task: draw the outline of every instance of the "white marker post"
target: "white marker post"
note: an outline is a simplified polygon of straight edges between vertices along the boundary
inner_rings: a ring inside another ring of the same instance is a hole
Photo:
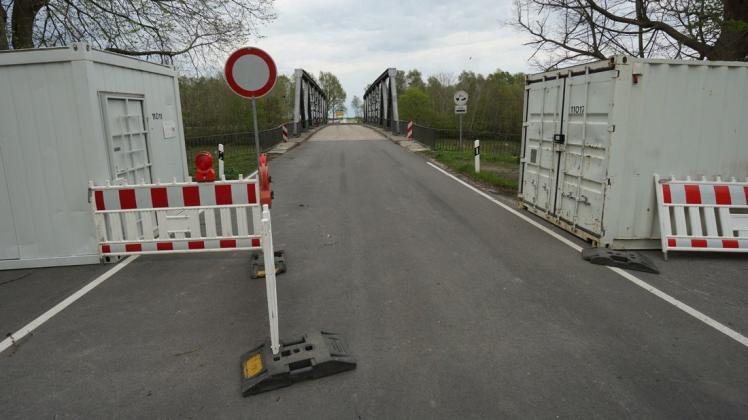
[[[273,88],[277,77],[277,69],[273,60],[266,52],[258,48],[249,47],[236,50],[229,57],[225,65],[224,74],[229,87],[238,95],[252,100],[252,117],[258,170],[257,181],[257,191],[259,192],[260,145],[256,106],[256,99],[265,95]],[[268,306],[272,354],[278,354],[280,346],[279,341],[277,298],[275,275],[274,253],[272,245],[272,235],[269,208],[265,205],[262,210],[261,229],[261,245],[264,253],[266,290]]]
[[[474,142],[474,161],[475,173],[479,173],[480,171],[480,142],[477,138]]]
[[[225,176],[224,167],[224,145],[222,144],[218,144],[218,159],[219,179],[223,180]]]

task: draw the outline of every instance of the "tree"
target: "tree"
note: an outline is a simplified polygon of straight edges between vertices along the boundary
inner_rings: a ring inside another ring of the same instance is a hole
[[[514,24],[531,35],[533,40],[528,43],[536,48],[531,57],[538,67],[552,68],[566,62],[576,62],[589,58],[605,59],[615,53],[643,57],[688,58],[715,60],[748,60],[748,1],[742,0],[515,0],[516,20]]]
[[[357,96],[354,95],[354,96],[351,102],[351,106],[352,106],[356,117],[358,118],[362,116],[363,112],[363,103],[361,99]]]
[[[319,82],[327,98],[327,105],[329,116],[333,119],[335,110],[345,110],[346,93],[343,89],[337,77],[332,73],[321,71],[319,75]]]
[[[420,89],[425,89],[425,84],[423,81],[421,72],[416,69],[412,69],[405,75],[405,79],[407,87],[416,87]]]
[[[211,77],[181,77],[179,81],[182,113],[186,136],[190,137],[252,130],[250,108],[250,101],[237,95],[228,87],[221,74],[216,74]],[[258,114],[258,124],[261,130],[275,127],[292,119],[293,105],[287,99],[293,97],[292,79],[284,75],[279,75],[273,89],[265,96],[257,100]]]
[[[410,120],[425,125],[434,125],[434,114],[429,103],[429,98],[424,91],[417,87],[410,87],[402,94],[398,100],[398,104],[400,116],[403,120]]]
[[[54,46],[63,45],[78,41],[86,41],[99,48],[122,54],[158,57],[163,62],[180,55],[186,55],[193,63],[215,61],[217,54],[223,55],[233,46],[248,42],[257,31],[257,25],[273,20],[275,16],[272,8],[273,0],[203,0],[181,1],[126,0],[0,0],[0,50]]]

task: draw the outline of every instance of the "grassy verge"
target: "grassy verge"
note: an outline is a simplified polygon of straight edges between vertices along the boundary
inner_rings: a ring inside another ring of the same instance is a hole
[[[224,172],[227,179],[237,179],[239,174],[248,175],[256,169],[256,156],[254,148],[248,147],[232,147],[229,151],[228,147],[225,152],[224,167]],[[187,148],[187,157],[189,172],[189,176],[194,176],[195,172],[194,159],[196,154],[202,151],[207,151],[211,153],[215,162],[213,166],[216,171],[216,175],[218,175],[218,159],[216,149],[202,146],[191,146]]]
[[[509,192],[516,192],[518,185],[518,158],[514,156],[502,154],[481,154],[481,172],[476,174],[474,171],[474,156],[472,152],[468,151],[437,151],[431,152],[431,156],[439,162],[477,182],[491,186]]]

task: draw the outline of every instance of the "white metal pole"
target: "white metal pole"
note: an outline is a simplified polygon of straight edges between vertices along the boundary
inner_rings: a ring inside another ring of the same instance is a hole
[[[462,114],[459,114],[459,144],[460,150],[461,150],[463,142],[462,137]]]
[[[257,121],[256,98],[253,97],[251,100],[252,106],[253,122],[255,142],[256,152],[256,159],[258,174],[258,178],[259,180],[260,157],[260,146],[258,125]]]
[[[225,174],[224,173],[224,145],[222,144],[218,144],[218,163],[219,175],[219,179],[223,179]]]
[[[474,142],[474,159],[475,173],[479,173],[480,171],[480,142],[477,138]]]
[[[261,241],[264,257],[266,292],[268,305],[271,343],[271,348],[274,354],[278,354],[280,345],[279,340],[278,314],[275,265],[274,264],[274,255],[272,239],[272,230],[270,213],[267,205],[264,204],[262,212],[262,236]]]

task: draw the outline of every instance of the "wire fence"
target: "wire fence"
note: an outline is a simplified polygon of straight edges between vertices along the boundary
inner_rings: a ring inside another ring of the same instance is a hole
[[[413,123],[413,139],[435,151],[473,151],[473,140],[480,139],[481,153],[511,156],[519,156],[521,147],[521,134],[484,131],[463,130],[461,143],[458,129],[437,129]],[[393,133],[406,136],[408,121],[401,121],[393,122],[392,127]]]
[[[194,158],[197,154],[203,151],[211,152],[214,160],[214,167],[218,168],[218,144],[224,144],[224,172],[228,180],[235,178],[240,174],[247,175],[256,170],[256,156],[254,132],[235,132],[202,136],[190,137],[185,139],[188,166],[190,175],[195,176]],[[283,141],[283,125],[274,128],[257,132],[259,133],[260,152],[266,152]],[[285,124],[290,132],[293,128],[293,122]]]

